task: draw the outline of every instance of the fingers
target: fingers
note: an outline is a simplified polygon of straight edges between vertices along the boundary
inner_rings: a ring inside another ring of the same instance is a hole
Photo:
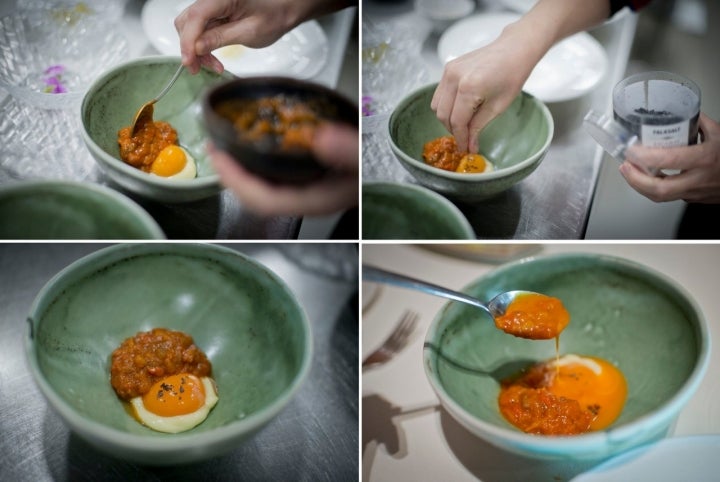
[[[695,201],[697,195],[705,195],[702,191],[703,182],[702,175],[696,170],[686,171],[679,174],[666,176],[655,176],[649,175],[636,166],[628,162],[624,162],[620,167],[620,171],[623,176],[631,187],[644,196],[655,202],[665,202],[679,200]]]
[[[627,160],[636,165],[639,165],[649,169],[671,169],[684,170],[704,165],[710,157],[707,151],[707,147],[704,143],[699,145],[676,147],[648,147],[640,145],[631,146],[626,153]]]
[[[196,43],[204,31],[209,21],[216,18],[222,18],[224,14],[223,8],[220,3],[207,0],[197,0],[183,11],[175,20],[175,27],[179,35],[182,62],[193,75],[199,71],[201,64],[201,60],[196,49]]]
[[[214,168],[219,175],[224,186],[232,190],[244,207],[262,216],[288,216],[319,215],[333,213],[356,205],[358,201],[358,180],[356,175],[338,176],[331,175],[306,186],[289,186],[272,184],[250,173],[227,154],[210,146],[208,148]]]
[[[222,63],[212,54],[207,54],[199,57],[200,64],[214,71],[219,74],[220,74],[224,71],[224,67]]]
[[[720,124],[716,122],[712,119],[703,113],[700,113],[699,122],[699,128],[702,138],[703,142],[711,140],[715,140],[716,138],[720,137]]]
[[[452,75],[446,66],[446,71],[434,94],[431,104],[431,108],[435,112],[437,117],[447,130],[452,133],[452,127],[450,123],[450,118],[454,104],[455,98],[457,94],[457,82],[452,79]]]
[[[357,173],[359,170],[359,161],[358,157],[359,147],[359,136],[357,128],[340,124],[328,124],[322,125],[316,130],[313,141],[313,150],[318,159],[322,162],[333,168],[349,172]]]

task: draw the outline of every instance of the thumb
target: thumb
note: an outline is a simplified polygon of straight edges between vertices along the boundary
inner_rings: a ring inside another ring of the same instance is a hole
[[[334,123],[326,123],[319,126],[315,132],[313,140],[313,151],[320,161],[332,168],[350,172],[358,172],[359,133],[357,128],[349,125]]]

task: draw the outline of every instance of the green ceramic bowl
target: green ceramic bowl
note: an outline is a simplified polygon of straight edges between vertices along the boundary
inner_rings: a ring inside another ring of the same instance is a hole
[[[502,448],[532,457],[549,459],[584,460],[604,458],[665,436],[683,407],[697,389],[709,361],[710,343],[708,328],[699,307],[682,288],[663,275],[643,266],[621,259],[598,255],[569,254],[526,259],[503,266],[466,287],[463,291],[482,299],[490,299],[501,292],[515,289],[536,291],[560,298],[571,315],[571,322],[560,336],[560,353],[598,356],[616,364],[628,382],[628,398],[620,417],[606,430],[570,437],[550,437],[525,434],[508,423],[497,408],[499,381],[533,362],[555,357],[555,340],[534,341],[515,338],[496,329],[489,316],[473,307],[457,303],[447,304],[434,320],[427,335],[423,361],[427,377],[446,410],[472,433]]]
[[[29,328],[24,341],[31,373],[48,402],[77,434],[99,449],[118,457],[146,464],[165,465],[191,462],[216,456],[233,448],[276,416],[296,392],[309,371],[311,356],[311,333],[306,315],[285,283],[261,264],[226,248],[211,245],[153,244],[118,245],[98,251],[70,265],[48,282],[35,299],[28,318]],[[211,360],[220,400],[204,422],[189,431],[177,434],[163,434],[144,427],[127,413],[109,383],[109,360],[111,352],[126,338],[155,327],[164,327],[188,333]]]
[[[99,185],[60,181],[34,181],[8,185],[0,188],[0,239],[165,239],[164,234],[153,218],[134,202],[117,192]]]
[[[207,138],[202,123],[200,102],[205,89],[219,82],[233,78],[230,74],[218,75],[205,69],[194,76],[184,71],[169,92],[154,107],[154,120],[168,121],[177,131],[179,144],[187,150],[196,161],[197,178],[189,180],[174,180],[153,176],[129,165],[120,160],[117,136],[119,130],[131,124],[138,109],[162,90],[180,65],[180,57],[153,56],[140,58],[117,66],[100,76],[89,88],[81,105],[81,119],[83,139],[94,158],[110,179],[127,190],[151,199],[163,202],[188,202],[210,197],[220,191],[219,177],[213,170],[205,148]]]
[[[449,201],[438,194],[423,187],[409,184],[381,183],[364,183],[362,189],[362,225],[363,239],[475,239],[475,233],[467,220],[459,209]]]
[[[469,174],[446,171],[426,164],[421,157],[425,142],[449,134],[429,106],[437,84],[432,84],[421,88],[404,98],[393,111],[388,124],[391,149],[402,165],[423,185],[444,195],[464,201],[476,201],[492,197],[512,187],[533,172],[544,158],[553,136],[553,119],[547,107],[539,100],[524,92],[517,97],[505,112],[492,121],[480,134],[479,140],[480,152],[494,164],[495,170],[487,173]]]

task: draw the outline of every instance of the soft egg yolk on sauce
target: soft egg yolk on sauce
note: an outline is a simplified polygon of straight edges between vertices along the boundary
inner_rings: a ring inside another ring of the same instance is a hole
[[[606,428],[615,421],[621,412],[627,397],[627,386],[624,376],[615,366],[605,360],[595,357],[581,357],[567,354],[558,361],[554,360],[534,365],[519,378],[503,382],[498,402],[501,414],[512,424],[527,433],[547,435],[572,435]]]
[[[594,417],[590,424],[590,430],[599,430],[607,427],[620,415],[627,396],[627,386],[624,376],[616,367],[607,361],[596,357],[580,357],[569,355],[562,358],[556,363],[559,369],[548,388],[557,396],[577,401],[581,407],[590,411]]]
[[[142,398],[142,402],[147,410],[159,416],[168,417],[183,415],[195,412],[205,404],[205,391],[203,383],[198,377],[188,374],[177,374],[165,378],[155,383],[150,390]]]
[[[151,167],[151,173],[164,177],[168,177],[179,173],[185,166],[187,162],[187,157],[182,148],[176,145],[171,145],[164,148],[158,155]]]

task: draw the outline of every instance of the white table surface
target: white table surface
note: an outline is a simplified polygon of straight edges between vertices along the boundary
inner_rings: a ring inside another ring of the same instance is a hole
[[[425,376],[422,364],[422,347],[426,330],[446,300],[421,293],[382,285],[374,302],[363,311],[361,354],[363,358],[373,351],[390,332],[405,309],[412,309],[422,315],[411,344],[393,360],[378,368],[366,369],[362,375],[362,437],[361,448],[363,481],[428,481],[432,480],[463,481],[479,480],[490,481],[556,481],[568,480],[590,468],[591,464],[576,465],[560,462],[544,462],[521,457],[498,449],[469,433],[442,409]],[[622,257],[644,264],[674,279],[694,296],[704,313],[714,341],[720,340],[720,305],[717,301],[720,282],[720,245],[616,244],[546,244],[538,254],[566,252],[597,252]],[[365,244],[362,253],[363,262],[424,279],[458,290],[493,269],[494,265],[442,255],[420,246]],[[709,368],[698,390],[679,416],[673,437],[700,434],[720,434],[720,351],[712,351]],[[371,285],[363,284],[365,295]]]

